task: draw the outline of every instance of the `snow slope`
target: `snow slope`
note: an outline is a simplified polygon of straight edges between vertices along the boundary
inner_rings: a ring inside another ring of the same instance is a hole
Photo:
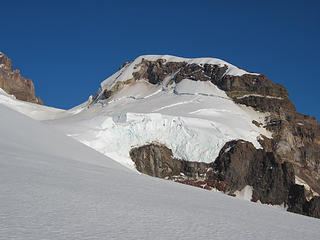
[[[32,240],[37,239],[163,239],[305,239],[320,239],[319,220],[282,211],[270,207],[239,200],[222,194],[137,174],[101,154],[62,134],[51,126],[35,121],[0,104],[0,239]]]
[[[4,90],[0,88],[0,103],[8,107],[24,114],[28,116],[37,120],[42,120],[57,119],[61,117],[70,115],[71,113],[68,112],[64,110],[45,106],[40,105],[23,101],[21,101],[15,98],[15,96],[7,94]]]

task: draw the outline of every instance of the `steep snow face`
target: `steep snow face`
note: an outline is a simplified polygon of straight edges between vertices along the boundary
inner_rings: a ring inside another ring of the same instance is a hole
[[[117,81],[125,81],[132,78],[134,72],[138,71],[137,65],[144,59],[150,61],[155,61],[161,59],[166,60],[166,62],[185,62],[188,64],[208,64],[217,65],[221,67],[227,66],[228,68],[225,74],[233,76],[241,76],[245,74],[260,75],[256,73],[250,73],[235,66],[220,59],[214,58],[183,58],[174,56],[166,55],[144,55],[138,57],[131,63],[124,67],[101,83],[101,89],[107,89],[114,85]]]
[[[137,174],[71,138],[65,136],[51,126],[35,121],[0,104],[0,239],[30,240],[39,239],[156,239],[252,239],[320,239],[319,220],[274,209],[270,207],[236,199],[213,191],[206,191],[185,185]]]
[[[261,134],[271,138],[271,133],[262,127],[258,127],[252,123],[253,120],[263,123],[266,115],[255,111],[247,107],[235,104],[225,93],[210,82],[193,81],[186,79],[175,85],[153,85],[143,81],[138,81],[125,87],[118,92],[109,100],[92,105],[75,115],[55,121],[50,122],[70,136],[125,165],[134,169],[134,164],[130,158],[129,153],[132,147],[141,146],[153,142],[158,142],[164,144],[172,150],[175,157],[189,161],[210,162],[214,161],[218,155],[220,150],[226,142],[236,139],[243,139],[251,142],[259,149],[260,145],[257,140]]]

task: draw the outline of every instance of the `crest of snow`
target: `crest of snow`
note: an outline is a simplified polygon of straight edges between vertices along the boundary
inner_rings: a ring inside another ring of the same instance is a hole
[[[70,113],[68,113],[64,110],[45,106],[28,102],[17,100],[14,95],[10,95],[0,88],[0,104],[2,104],[12,109],[22,113],[34,119],[39,120],[43,120],[56,119],[60,117],[62,117],[66,115],[70,115]]]
[[[221,67],[226,65],[228,68],[225,74],[233,76],[241,76],[245,74],[260,75],[256,73],[250,73],[235,66],[220,59],[214,58],[185,58],[167,55],[144,55],[138,57],[131,63],[124,67],[101,83],[101,89],[108,89],[112,86],[118,81],[125,81],[129,79],[133,78],[132,73],[138,71],[137,65],[144,59],[150,61],[155,61],[163,58],[167,62],[185,62],[189,64],[199,64],[197,65],[208,64],[217,65]]]
[[[248,185],[246,186],[242,189],[243,190],[237,191],[234,193],[236,196],[236,197],[244,200],[251,201],[253,192],[253,187]]]
[[[4,64],[0,64],[0,68],[3,68],[5,65]]]

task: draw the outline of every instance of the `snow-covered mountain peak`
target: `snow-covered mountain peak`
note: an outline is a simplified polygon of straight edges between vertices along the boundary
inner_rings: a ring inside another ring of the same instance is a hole
[[[260,75],[256,73],[250,73],[231,64],[227,62],[217,58],[185,58],[169,55],[143,55],[138,57],[130,63],[124,65],[124,67],[101,83],[101,87],[103,90],[112,87],[115,83],[120,81],[123,82],[127,81],[133,78],[135,73],[139,71],[141,67],[141,63],[144,61],[153,62],[157,62],[162,64],[173,63],[181,63],[180,68],[184,65],[190,65],[195,64],[202,67],[205,65],[209,65],[216,66],[220,68],[226,68],[223,75],[236,76],[241,76],[245,74],[256,75]]]
[[[223,60],[216,58],[207,57],[203,58],[186,58],[169,55],[143,55],[138,57],[135,61],[136,63],[140,63],[143,59],[150,61],[164,60],[166,62],[185,62],[188,64],[192,64],[203,65],[207,64],[212,65],[216,65],[220,67],[227,66],[228,68],[226,75],[239,76],[241,76],[245,74],[249,74],[258,75],[257,73],[250,73],[235,66]]]
[[[50,108],[20,101],[0,90],[0,103],[38,120],[44,120],[59,130],[118,162],[128,167],[152,176],[167,178],[184,183],[208,189],[213,189],[240,196],[243,190],[250,200],[278,205],[289,206],[289,211],[298,212],[293,207],[291,189],[294,184],[295,178],[292,163],[285,161],[290,152],[297,152],[295,143],[305,137],[305,142],[313,141],[317,143],[319,139],[311,134],[309,129],[319,129],[317,122],[310,118],[295,113],[295,109],[289,98],[285,87],[272,82],[264,75],[249,73],[219,59],[211,58],[188,59],[165,55],[145,55],[123,65],[120,70],[103,82],[97,95],[91,97],[87,102],[67,111]],[[304,173],[298,177],[309,184],[308,200],[320,191],[314,181],[304,178]],[[308,215],[313,214],[310,209],[317,204],[315,199],[304,213]],[[307,148],[313,157],[310,162],[314,162],[317,155]],[[285,131],[280,130],[285,126]],[[298,198],[307,199],[303,196]]]

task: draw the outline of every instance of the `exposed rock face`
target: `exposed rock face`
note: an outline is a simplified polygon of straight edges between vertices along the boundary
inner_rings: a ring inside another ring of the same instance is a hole
[[[218,157],[214,163],[214,169],[224,176],[224,181],[228,183],[228,190],[232,192],[243,189],[247,185],[253,186],[253,192],[252,201],[259,201],[263,203],[278,205],[286,203],[290,187],[294,182],[294,171],[292,166],[293,165],[287,162],[281,163],[272,152],[267,152],[262,149],[256,149],[252,143],[241,140],[228,142],[222,149]]]
[[[241,140],[229,142],[223,147],[217,159],[210,164],[201,162],[190,162],[174,158],[170,149],[163,145],[155,143],[132,149],[130,153],[131,158],[136,164],[137,170],[148,175],[163,178],[172,179],[181,182],[185,180],[192,182],[202,181],[209,186],[227,192],[232,195],[236,191],[242,190],[245,186],[249,185],[253,187],[253,192],[252,201],[259,201],[263,203],[280,205],[287,202],[288,195],[290,187],[294,184],[294,171],[292,165],[286,162],[282,163],[278,162],[272,152],[266,152],[262,149],[256,149],[252,143]]]
[[[157,143],[153,143],[137,148],[133,148],[130,152],[131,159],[135,162],[137,170],[145,174],[156,177],[165,178],[171,178],[175,176],[179,176],[180,172],[189,177],[196,177],[201,176],[205,174],[209,166],[208,164],[199,162],[189,162],[174,158],[171,150],[165,146]]]
[[[256,149],[251,142],[240,140],[227,142],[221,150],[215,162],[209,163],[184,161],[173,157],[172,151],[164,145],[158,143],[154,143],[134,148],[130,152],[131,159],[135,162],[137,170],[148,175],[172,180],[182,183],[204,188],[210,190],[215,188],[231,195],[248,185],[253,188],[253,192],[251,201],[259,201],[263,203],[277,205],[285,204],[289,211],[319,218],[320,206],[320,197],[315,197],[309,201],[306,199],[304,186],[295,184],[295,176],[293,166],[290,162],[280,162],[278,158],[271,152],[267,152],[262,149]]]
[[[39,98],[35,96],[34,84],[33,83],[30,79],[26,79],[22,77],[19,70],[12,70],[12,62],[7,56],[0,52],[0,88],[1,88],[9,94],[14,95],[17,99],[34,103],[43,104],[43,101]]]
[[[281,97],[287,100],[288,94],[284,87],[271,81],[264,75],[257,75],[245,74],[241,76],[233,76],[225,74],[228,68],[226,65],[222,67],[217,65],[207,64],[197,65],[199,64],[188,64],[185,62],[167,62],[163,59],[159,59],[156,61],[150,61],[143,59],[137,67],[141,67],[139,71],[134,73],[134,78],[137,80],[142,79],[146,79],[153,84],[157,84],[163,81],[167,77],[171,75],[173,76],[173,80],[177,83],[186,78],[191,80],[210,81],[221,89],[233,96],[241,96],[252,93],[259,94],[265,96]]]
[[[273,112],[268,122],[268,127],[273,133],[272,146],[273,144],[273,151],[279,155],[282,160],[288,161],[294,163],[295,172],[297,176],[305,181],[312,189],[318,193],[320,193],[320,170],[319,166],[320,162],[320,127],[316,119],[297,113],[285,111],[277,113]]]
[[[304,186],[295,184],[293,185],[292,185],[289,192],[288,201],[288,211],[297,213],[299,214],[308,215],[309,211],[308,212],[309,205],[308,207],[308,202],[306,199]]]
[[[150,144],[135,148],[130,151],[130,157],[135,163],[137,170],[143,173],[154,177],[158,177],[173,180],[182,183],[211,190],[215,188],[221,191],[226,191],[226,184],[222,181],[220,181],[221,177],[213,171],[213,164],[209,164],[201,162],[192,162],[174,158],[171,150],[164,145],[157,143]]]
[[[306,214],[312,217],[319,218],[320,218],[320,197],[318,196],[316,197],[314,197],[309,203],[308,214]]]
[[[288,211],[305,215],[317,218],[320,218],[320,198],[319,196],[315,197],[313,197],[310,201],[306,200],[305,190],[303,186],[295,184],[293,185],[292,185],[289,192],[288,203]]]

